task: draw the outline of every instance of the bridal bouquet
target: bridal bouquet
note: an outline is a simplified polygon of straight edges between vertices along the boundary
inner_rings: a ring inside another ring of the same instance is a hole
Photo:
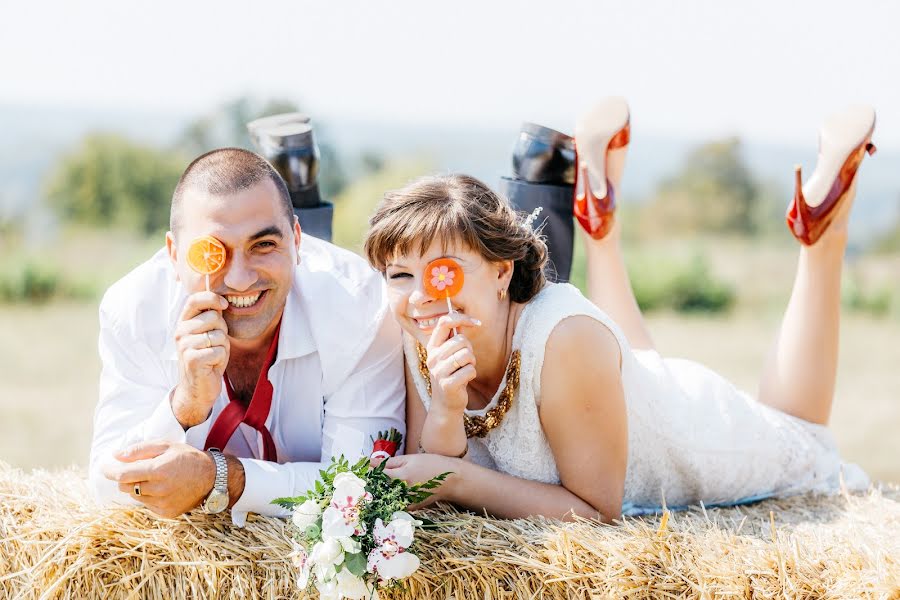
[[[328,468],[320,472],[320,478],[304,496],[277,499],[272,502],[292,511],[295,550],[291,557],[299,571],[298,586],[305,591],[313,584],[323,600],[378,598],[378,589],[393,585],[409,576],[419,568],[420,560],[412,551],[416,529],[423,527],[423,521],[415,519],[404,510],[410,505],[424,501],[450,473],[444,473],[426,482],[409,485],[384,473],[385,461],[371,469],[369,457],[352,465],[342,456],[333,459]],[[388,438],[399,446],[399,433],[393,431],[379,436],[379,441]]]

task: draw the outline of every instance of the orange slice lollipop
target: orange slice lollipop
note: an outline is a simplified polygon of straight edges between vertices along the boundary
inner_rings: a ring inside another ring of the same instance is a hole
[[[453,297],[461,291],[464,283],[464,275],[461,267],[455,260],[448,258],[442,258],[433,261],[426,266],[424,274],[424,287],[427,293],[434,298],[445,298]]]
[[[187,261],[190,267],[199,274],[208,276],[217,272],[224,266],[226,259],[226,251],[224,246],[220,241],[213,237],[209,236],[202,236],[192,241],[189,247],[188,252]]]

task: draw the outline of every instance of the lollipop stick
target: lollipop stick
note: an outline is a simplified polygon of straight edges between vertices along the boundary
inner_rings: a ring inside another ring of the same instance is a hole
[[[449,293],[447,293],[446,298],[449,313],[447,314],[453,314],[454,312],[450,299]],[[458,332],[456,327],[455,326],[452,330],[454,335],[458,335]]]
[[[206,291],[210,291],[210,280],[208,272],[205,277],[206,283]]]

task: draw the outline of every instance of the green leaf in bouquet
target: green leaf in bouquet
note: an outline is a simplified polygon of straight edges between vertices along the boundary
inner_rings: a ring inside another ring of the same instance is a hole
[[[366,572],[367,560],[365,555],[361,552],[356,554],[345,555],[344,566],[354,575],[361,578]]]
[[[271,501],[271,504],[274,504],[286,509],[291,510],[296,506],[301,504],[306,501],[306,496],[300,496],[298,497],[285,497],[277,498]]]

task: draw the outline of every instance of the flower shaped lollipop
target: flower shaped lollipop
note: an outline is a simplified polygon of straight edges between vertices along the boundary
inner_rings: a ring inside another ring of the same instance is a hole
[[[189,266],[198,273],[206,276],[206,290],[210,291],[210,283],[209,279],[210,275],[215,273],[222,269],[226,260],[226,250],[223,244],[215,238],[207,235],[199,237],[192,241],[188,250],[187,261]]]
[[[455,260],[448,258],[441,258],[431,262],[426,266],[424,274],[424,287],[427,294],[435,299],[446,298],[449,313],[453,314],[453,308],[450,299],[461,291],[464,283],[464,276],[462,268]]]

